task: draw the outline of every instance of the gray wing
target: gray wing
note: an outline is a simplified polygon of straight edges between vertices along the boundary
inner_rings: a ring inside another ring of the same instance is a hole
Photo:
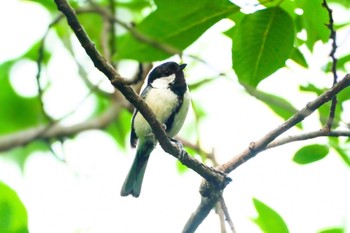
[[[135,110],[132,117],[131,126],[130,143],[131,147],[134,148],[136,147],[138,139],[138,135],[137,137],[134,126],[134,120],[137,113],[138,115],[138,111],[136,108]],[[145,98],[150,90],[152,89],[152,87],[148,85],[142,92],[140,96],[141,96],[142,99],[146,99]]]

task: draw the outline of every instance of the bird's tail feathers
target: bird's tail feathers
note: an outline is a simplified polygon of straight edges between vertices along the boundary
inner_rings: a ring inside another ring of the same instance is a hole
[[[155,147],[154,143],[150,144],[150,143],[146,144],[140,143],[137,149],[136,155],[130,170],[126,178],[122,187],[121,194],[121,196],[126,196],[130,194],[135,197],[137,197],[140,195],[143,179],[149,158],[150,154],[154,148]]]

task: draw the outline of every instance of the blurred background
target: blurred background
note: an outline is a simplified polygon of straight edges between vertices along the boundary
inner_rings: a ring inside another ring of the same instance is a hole
[[[132,107],[110,84],[107,78],[96,69],[52,1],[44,0],[29,1],[1,0],[0,18],[2,34],[0,38],[0,197],[0,232],[62,233],[125,232],[180,232],[187,220],[200,202],[199,188],[201,177],[178,162],[159,147],[152,154],[146,173],[141,195],[138,199],[120,196],[120,189],[136,152],[128,145]],[[185,74],[193,98],[192,107],[179,137],[186,143],[199,146],[202,152],[187,147],[189,153],[209,165],[224,163],[248,147],[250,142],[257,140],[279,125],[292,114],[271,108],[271,98],[261,99],[247,92],[232,67],[232,40],[228,33],[243,15],[263,9],[265,4],[252,1],[235,1],[239,6],[238,13],[216,21],[183,49],[183,56],[160,55],[153,59],[147,57],[147,53],[132,54],[134,50],[133,43],[126,42],[129,31],[118,24],[108,23],[98,14],[88,13],[92,9],[110,9],[111,1],[70,1],[73,7],[80,10],[79,19],[102,54],[114,63],[122,76],[132,79],[140,78],[133,87],[140,91],[144,77],[153,66],[169,60],[188,64]],[[289,232],[349,232],[350,210],[349,161],[348,140],[343,138],[331,140],[325,137],[290,143],[261,153],[229,174],[233,181],[225,188],[224,197],[237,232],[264,232],[254,221],[260,213],[255,200],[262,202],[278,213],[288,227]],[[331,43],[327,36],[326,40],[316,39],[311,47],[300,42],[298,49],[306,63],[302,64],[296,59],[288,59],[285,64],[259,83],[259,90],[287,101],[296,110],[301,109],[319,93],[332,85],[332,75],[329,71]],[[348,2],[344,1],[329,1],[338,30],[338,58],[344,58],[338,73],[340,79],[347,73],[350,50]],[[155,2],[143,0],[117,1],[111,13],[124,22],[139,24],[158,9]],[[293,161],[295,153],[301,148],[311,144],[322,145],[330,149],[321,160],[302,165]],[[322,128],[322,114],[320,110],[302,122],[302,127],[295,127],[285,134],[292,135]],[[220,215],[213,210],[200,226],[197,232],[225,232],[220,225]],[[338,128],[348,130],[349,108],[345,98],[337,123]],[[297,36],[307,42],[303,29]],[[112,29],[118,37],[108,36]],[[342,145],[338,151],[331,145]],[[214,153],[215,159],[206,156]]]

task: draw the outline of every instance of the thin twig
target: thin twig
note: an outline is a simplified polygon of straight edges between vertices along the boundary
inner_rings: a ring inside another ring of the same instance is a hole
[[[100,129],[105,127],[116,119],[120,111],[121,107],[119,102],[113,101],[110,107],[100,116],[96,118],[87,120],[83,122],[70,126],[63,126],[58,123],[51,123],[47,125],[42,125],[18,132],[4,136],[0,137],[0,151],[6,151],[19,146],[23,146],[29,143],[34,140],[39,139],[43,139],[62,138],[73,135],[80,132],[92,129]]]
[[[112,22],[117,24],[119,25],[128,31],[133,37],[141,42],[151,45],[151,46],[169,54],[169,55],[173,55],[177,54],[181,55],[182,53],[181,51],[177,49],[170,45],[165,44],[160,42],[155,39],[148,36],[138,31],[134,26],[134,25],[126,23],[121,20],[117,18],[104,8],[103,8],[96,4],[95,3],[93,8],[80,9],[80,10],[84,10],[85,12],[89,11],[93,13],[97,13],[105,17]]]
[[[217,204],[216,202],[215,209],[215,213],[218,215],[220,224],[220,232],[223,233],[227,233],[225,221],[225,215],[223,210],[219,202]]]
[[[289,136],[279,139],[277,139],[271,142],[265,149],[269,149],[273,148],[289,143],[299,141],[303,141],[312,139],[320,137],[350,137],[350,131],[348,130],[332,130],[330,131],[322,129],[320,130],[303,133],[297,135],[293,135]]]
[[[195,212],[186,224],[183,232],[193,232],[206,217],[210,211],[217,202],[222,194],[222,191],[225,187],[230,179],[225,174],[217,170],[209,168],[186,154],[179,157],[180,149],[172,144],[166,134],[162,126],[156,119],[153,113],[145,103],[121,77],[115,69],[101,56],[92,43],[78,21],[73,9],[69,6],[66,0],[55,0],[58,9],[64,13],[67,19],[69,24],[76,35],[81,44],[88,54],[96,67],[108,77],[111,82],[140,112],[150,125],[155,136],[164,150],[175,157],[179,159],[182,163],[198,173],[206,180],[202,186],[200,191],[202,195],[201,203]],[[260,140],[253,143],[237,157],[233,158],[223,165],[219,166],[219,169],[225,172],[230,172],[248,160],[256,155],[265,148],[272,141],[277,137],[301,121],[322,105],[327,102],[335,95],[345,88],[350,85],[350,75],[346,75],[346,77],[327,91],[310,103],[282,125],[273,130]]]
[[[115,38],[116,38],[116,28],[114,24],[114,22],[110,17],[109,22],[110,27],[109,38],[109,42],[110,54],[111,58],[112,58],[114,54],[115,54],[117,50],[117,46]],[[109,0],[109,7],[111,14],[114,17],[112,18],[116,18],[116,9],[115,0]],[[113,66],[116,67],[116,65],[112,62]],[[112,61],[112,59],[110,60]]]
[[[223,197],[222,195],[219,199],[220,205],[223,211],[226,218],[226,220],[228,223],[230,227],[232,233],[236,233],[236,231],[232,220],[229,213],[227,206]]]
[[[255,156],[259,153],[267,148],[271,142],[272,142],[280,135],[303,120],[321,106],[332,99],[331,98],[350,85],[350,74],[347,74],[342,80],[326,91],[314,100],[310,102],[301,110],[296,113],[288,120],[278,127],[271,131],[259,140],[250,144],[249,147],[227,162],[219,166],[218,168],[226,173],[229,173]],[[201,187],[201,191],[202,197],[201,202],[195,211],[188,220],[184,228],[184,232],[194,232],[201,223],[202,220],[208,215],[210,211],[219,200],[221,193],[211,190],[212,186],[203,180]],[[349,131],[320,131],[317,136],[325,136],[332,135],[343,136],[342,133],[344,133],[344,136],[348,136],[350,133]],[[281,145],[288,143],[288,140],[284,141],[280,141]],[[298,138],[296,136],[294,140],[290,139],[290,142],[294,141]],[[312,136],[312,133],[308,134]],[[273,147],[273,143],[271,147]]]
[[[220,168],[227,173],[231,172],[233,170],[248,160],[254,157],[258,153],[266,148],[266,146],[274,140],[280,135],[303,120],[310,115],[317,109],[324,104],[329,101],[337,94],[344,89],[350,85],[350,74],[347,74],[342,80],[326,91],[314,100],[310,102],[303,108],[282,124],[267,134],[262,138],[256,142],[252,142],[249,147],[237,156],[225,163],[220,166]]]
[[[42,64],[44,57],[45,49],[45,45],[46,39],[48,35],[50,28],[54,25],[60,20],[58,16],[57,18],[52,21],[49,25],[44,35],[40,41],[38,52],[38,57],[36,61],[37,67],[36,81],[37,85],[38,93],[38,97],[40,102],[41,108],[41,110],[46,119],[50,122],[51,122],[54,120],[46,113],[43,98],[43,92],[44,92],[41,86],[40,79],[41,81],[42,68]]]
[[[330,56],[332,60],[332,66],[331,68],[333,76],[333,87],[337,82],[337,78],[338,80],[337,73],[337,59],[335,56],[335,54],[337,50],[336,36],[336,32],[334,28],[334,23],[332,10],[328,5],[326,0],[323,0],[322,5],[327,11],[328,13],[329,18],[329,22],[327,25],[330,31],[330,38],[332,41],[332,48],[330,54]],[[326,130],[330,130],[333,124],[337,102],[337,97],[333,96],[331,103],[330,111],[328,119],[326,124],[325,127]]]

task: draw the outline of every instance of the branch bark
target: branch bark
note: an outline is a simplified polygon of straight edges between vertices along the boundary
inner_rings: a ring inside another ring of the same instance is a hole
[[[164,151],[179,159],[182,163],[196,172],[211,183],[215,184],[220,189],[226,186],[229,180],[224,173],[207,166],[185,153],[184,156],[179,156],[181,153],[181,149],[172,144],[161,124],[157,120],[150,108],[146,104],[135,92],[129,85],[128,81],[122,78],[120,74],[116,71],[112,65],[107,62],[97,50],[92,42],[79,22],[73,8],[68,4],[66,0],[55,0],[57,7],[66,17],[68,23],[78,39],[80,43],[94,64],[96,68],[100,70],[110,81],[112,85],[124,95],[129,102],[133,104],[144,117],[150,125],[156,138]]]
[[[163,150],[177,158],[185,165],[198,173],[205,179],[200,191],[202,196],[201,203],[195,212],[186,224],[183,232],[194,232],[220,198],[225,187],[229,180],[225,174],[231,172],[236,168],[255,156],[264,149],[280,135],[308,116],[322,105],[334,97],[338,93],[345,88],[350,85],[350,75],[346,75],[346,77],[327,91],[313,101],[308,104],[291,118],[259,140],[250,144],[250,146],[237,156],[218,167],[219,171],[208,167],[194,159],[187,154],[183,157],[179,157],[180,149],[172,144],[161,125],[156,119],[153,113],[145,103],[119,74],[100,54],[89,39],[83,28],[78,21],[74,11],[68,4],[66,0],[54,0],[58,8],[66,17],[68,22],[86,52],[90,57],[96,67],[108,77],[114,87],[120,91],[140,112],[150,125]]]
[[[229,161],[221,165],[219,168],[220,169],[227,173],[229,173],[242,164],[252,158],[267,147],[269,143],[270,143],[274,140],[280,135],[300,122],[310,115],[317,109],[324,104],[329,101],[341,91],[350,85],[350,74],[347,74],[342,80],[326,91],[314,100],[310,102],[302,109],[292,116],[292,117],[257,141],[251,143],[249,147],[237,156],[236,156]]]
[[[288,120],[273,130],[268,133],[262,138],[255,142],[251,142],[249,146],[239,154],[227,162],[219,166],[218,169],[226,173],[229,173],[255,156],[262,151],[276,146],[299,140],[301,138],[307,139],[322,136],[348,136],[350,133],[349,131],[333,131],[323,130],[293,137],[274,141],[279,136],[303,120],[310,115],[317,109],[324,104],[329,101],[341,91],[350,85],[350,74],[347,74],[341,81],[337,83],[330,89],[325,92],[314,100],[310,102],[302,109],[295,114]],[[201,189],[202,198],[200,204],[196,211],[191,215],[184,228],[183,232],[189,233],[194,232],[217,202],[220,197],[218,190],[211,190],[211,185],[204,181],[202,182]]]
[[[92,119],[86,121],[72,126],[63,126],[58,123],[54,123],[46,125],[42,125],[8,135],[0,137],[0,152],[9,150],[16,147],[25,145],[36,139],[44,139],[57,138],[69,136],[74,135],[80,132],[93,129],[99,129],[103,128],[107,126],[116,119],[121,109],[120,104],[116,102],[111,105],[106,112],[99,117]]]

